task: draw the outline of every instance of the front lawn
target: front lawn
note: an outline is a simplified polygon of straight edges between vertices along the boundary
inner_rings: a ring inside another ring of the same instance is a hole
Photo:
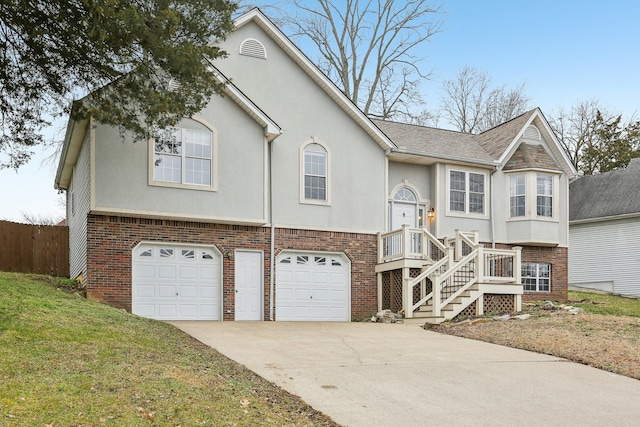
[[[44,425],[67,426],[198,426],[311,425],[332,426],[336,424],[300,400],[190,337],[168,324],[141,318],[102,304],[92,302],[59,288],[64,283],[46,276],[30,276],[12,273],[0,273],[0,426]]]

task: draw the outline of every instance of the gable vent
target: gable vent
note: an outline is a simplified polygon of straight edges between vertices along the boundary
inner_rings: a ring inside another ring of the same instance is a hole
[[[169,92],[179,91],[180,90],[182,86],[178,81],[174,79],[170,79],[168,82],[167,88]]]
[[[533,125],[531,125],[525,130],[524,135],[525,140],[526,139],[535,140],[541,140],[541,136],[539,131],[537,127]]]
[[[243,41],[240,46],[240,54],[243,55],[262,59],[266,59],[266,51],[264,45],[259,41],[255,39],[250,38]]]

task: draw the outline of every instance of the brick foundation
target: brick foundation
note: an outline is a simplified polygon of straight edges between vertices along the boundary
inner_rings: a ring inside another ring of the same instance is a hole
[[[88,222],[87,272],[86,276],[87,294],[89,298],[131,311],[132,273],[132,250],[140,241],[210,245],[218,248],[223,255],[223,292],[222,301],[224,312],[224,320],[234,320],[234,263],[233,250],[238,249],[250,249],[264,251],[264,320],[269,318],[270,232],[270,228],[141,218],[89,215]],[[377,311],[377,282],[374,270],[377,257],[377,235],[286,229],[275,229],[275,255],[285,249],[336,252],[345,253],[351,261],[351,315],[353,319],[360,319]]]
[[[522,246],[522,263],[547,263],[551,264],[551,292],[525,292],[523,295],[523,301],[539,301],[548,300],[566,302],[568,298],[568,248],[564,247]],[[512,245],[496,244],[496,248],[503,249],[509,249],[516,245]]]

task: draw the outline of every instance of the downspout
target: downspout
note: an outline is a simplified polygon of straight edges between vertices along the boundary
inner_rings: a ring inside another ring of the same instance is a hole
[[[273,140],[268,142],[269,146],[268,154],[269,154],[268,166],[269,192],[268,190],[269,204],[270,239],[270,254],[269,295],[269,320],[273,322],[274,318],[273,310],[274,308],[274,285],[275,261],[274,257],[275,249],[275,229],[273,217],[273,199],[272,170]]]
[[[493,249],[495,249],[495,216],[494,201],[496,197],[494,193],[494,175],[498,170],[499,166],[495,166],[495,169],[491,172],[490,177],[490,181],[491,203],[491,215],[490,219],[491,233],[491,244]]]

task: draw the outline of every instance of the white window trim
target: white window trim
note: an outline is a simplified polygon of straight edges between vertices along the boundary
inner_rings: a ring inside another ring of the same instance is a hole
[[[306,141],[300,146],[299,155],[299,201],[301,204],[305,204],[325,206],[331,206],[331,153],[327,145],[315,137],[310,138],[312,139]],[[306,147],[312,144],[317,144],[322,146],[326,153],[326,167],[327,171],[326,178],[326,200],[321,200],[309,199],[305,198],[305,160],[304,156]]]
[[[559,187],[560,173],[556,171],[538,170],[519,170],[505,173],[506,201],[506,217],[508,222],[527,221],[559,222]],[[539,174],[552,176],[553,181],[552,206],[552,216],[537,216],[537,177]],[[511,217],[510,210],[510,180],[512,175],[525,175],[525,216]]]
[[[536,276],[526,276],[522,273],[521,277],[524,281],[525,278],[532,278],[536,280],[536,290],[525,290],[523,282],[523,288],[524,292],[541,293],[551,293],[552,289],[552,266],[550,263],[530,262],[523,262],[521,266],[530,265],[536,265]],[[549,265],[549,290],[540,290],[540,265]]]
[[[217,179],[218,164],[217,135],[217,130],[205,120],[198,116],[191,117],[191,119],[205,126],[211,132],[212,144],[211,175],[211,185],[205,185],[178,183],[155,180],[154,173],[155,147],[155,140],[151,137],[148,142],[148,185],[153,186],[173,188],[187,189],[205,191],[217,191],[218,180]],[[174,127],[182,129],[190,129],[187,127],[183,127],[178,124]]]
[[[446,191],[445,200],[446,208],[445,212],[446,216],[482,219],[488,219],[490,215],[490,196],[489,174],[486,170],[473,168],[447,166],[445,169],[446,178]],[[469,178],[469,173],[479,174],[484,176],[484,214],[469,212],[469,193],[470,193],[468,184]],[[465,172],[466,187],[465,192],[465,212],[453,210],[451,210],[450,205],[451,188],[450,181],[450,171]]]

